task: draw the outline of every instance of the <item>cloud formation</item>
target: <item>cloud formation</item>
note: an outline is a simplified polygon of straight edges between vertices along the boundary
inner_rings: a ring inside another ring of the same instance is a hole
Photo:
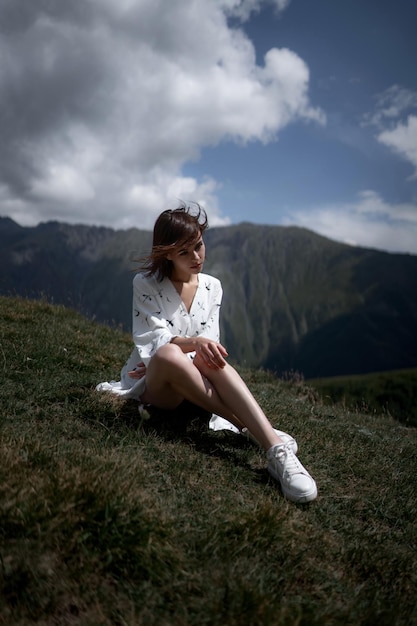
[[[389,204],[376,192],[372,190],[366,190],[359,193],[355,202],[329,205],[310,208],[306,211],[295,211],[286,218],[285,223],[294,224],[308,228],[331,239],[352,245],[385,250],[395,252],[417,254],[417,214],[416,205],[412,203]]]
[[[415,170],[413,178],[417,177],[417,92],[405,88],[399,85],[393,85],[377,96],[375,110],[370,114],[364,116],[364,125],[374,126],[377,140],[388,147],[404,159],[411,163]]]
[[[264,5],[272,4],[277,12],[283,11],[289,4],[291,0],[225,0],[222,4],[225,6],[226,14],[244,21],[248,20],[251,14],[259,12]]]
[[[391,251],[417,254],[417,206],[413,199],[409,202],[388,203],[376,190],[365,190],[359,192],[353,201],[336,203],[331,205],[315,206],[292,212],[285,221],[291,220],[298,225],[307,227],[332,239],[355,245]],[[409,162],[414,167],[414,174],[408,179],[408,183],[417,177],[417,93],[399,85],[393,85],[377,96],[375,109],[363,116],[361,125],[353,132],[349,128],[349,136],[342,136],[340,140],[357,147],[363,139],[361,132],[364,127],[370,128],[377,142],[388,147],[393,154]]]
[[[216,192],[221,182],[208,178],[200,180],[182,175],[184,164],[198,158],[202,148],[226,141],[242,143],[275,141],[279,132],[293,120],[323,121],[323,113],[310,105],[308,95],[309,69],[302,59],[289,49],[269,49],[262,64],[257,64],[253,44],[239,27],[230,25],[229,16],[243,21],[269,1],[280,11],[286,7],[288,0],[174,0],[72,0],[66,3],[47,0],[4,0],[0,9],[0,56],[2,67],[0,78],[0,136],[2,155],[0,162],[0,211],[27,225],[52,218],[60,221],[98,223],[120,228],[131,226],[150,228],[160,210],[176,203],[178,199],[199,201],[207,208],[212,226],[229,223],[218,205]]]
[[[392,129],[381,132],[378,136],[378,140],[392,149],[414,166],[415,170],[413,178],[417,177],[417,115],[410,115],[405,123],[399,123]]]

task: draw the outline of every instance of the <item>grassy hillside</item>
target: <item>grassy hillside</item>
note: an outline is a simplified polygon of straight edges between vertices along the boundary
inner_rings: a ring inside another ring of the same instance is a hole
[[[341,402],[346,406],[354,409],[359,407],[363,410],[381,413],[385,412],[406,425],[416,427],[417,423],[417,369],[383,372],[358,376],[335,377],[309,380],[308,384],[317,390],[325,402]]]
[[[298,437],[301,458],[317,480],[320,497],[310,505],[295,505],[285,501],[266,470],[263,453],[239,436],[208,432],[205,421],[190,414],[190,420],[163,416],[141,423],[135,403],[121,403],[94,392],[96,382],[114,377],[131,346],[128,336],[91,322],[68,309],[37,302],[0,298],[0,337],[3,378],[0,400],[0,578],[0,623],[10,625],[235,625],[408,625],[417,623],[416,462],[417,431],[400,425],[388,417],[349,412],[340,405],[328,407],[317,402],[315,394],[302,384],[287,384],[260,372],[242,372],[274,423]]]

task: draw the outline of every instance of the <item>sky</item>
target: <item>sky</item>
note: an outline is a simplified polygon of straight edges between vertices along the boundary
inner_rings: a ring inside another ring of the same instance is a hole
[[[417,4],[409,0],[116,0],[0,0],[0,213],[27,227],[50,220],[106,226],[117,229],[151,229],[160,211],[196,201],[206,209],[211,227],[243,222],[304,227],[340,242],[394,252],[417,254],[417,43]]]

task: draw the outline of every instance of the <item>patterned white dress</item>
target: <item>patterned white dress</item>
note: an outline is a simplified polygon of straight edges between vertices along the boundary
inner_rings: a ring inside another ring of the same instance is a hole
[[[138,363],[142,362],[147,366],[152,357],[160,347],[169,342],[176,336],[185,337],[203,336],[219,342],[219,315],[222,298],[222,287],[218,279],[203,273],[198,274],[198,285],[189,313],[171,281],[165,277],[160,283],[155,276],[147,277],[139,273],[133,279],[133,290],[132,332],[134,347],[130,356],[121,371],[121,380],[98,384],[97,390],[108,390],[123,396],[139,400],[145,389],[146,377],[136,380],[128,376],[128,371],[134,369]],[[193,358],[195,353],[188,353],[189,358]]]

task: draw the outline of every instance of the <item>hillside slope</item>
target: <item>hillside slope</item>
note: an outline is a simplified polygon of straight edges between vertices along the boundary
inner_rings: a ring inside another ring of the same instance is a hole
[[[279,372],[298,370],[307,378],[353,374],[417,367],[417,256],[391,254],[339,244],[306,230],[293,227],[275,227],[241,224],[224,228],[211,229],[206,233],[207,253],[206,271],[220,277],[225,291],[221,320],[223,341],[233,359],[243,365],[267,368]],[[149,251],[151,233],[139,230],[115,231],[111,229],[53,223],[42,224],[35,228],[22,228],[7,219],[0,219],[0,293],[37,297],[41,295],[54,302],[72,306],[92,318],[129,329],[131,322],[131,285],[135,264],[133,260]]]
[[[340,406],[323,407],[306,385],[288,385],[261,371],[241,372],[273,423],[296,436],[302,459],[317,480],[320,496],[309,506],[287,503],[266,470],[264,454],[243,437],[207,431],[207,421],[194,413],[157,416],[141,423],[136,403],[115,401],[94,391],[96,382],[114,376],[131,340],[125,334],[91,322],[65,307],[13,298],[0,298],[0,339],[3,377],[0,398],[0,622],[9,626],[94,624],[126,626],[172,624],[225,626],[366,625],[405,626],[416,623],[417,551],[415,528],[417,501],[415,482],[417,431],[399,426],[387,417],[348,412]]]

